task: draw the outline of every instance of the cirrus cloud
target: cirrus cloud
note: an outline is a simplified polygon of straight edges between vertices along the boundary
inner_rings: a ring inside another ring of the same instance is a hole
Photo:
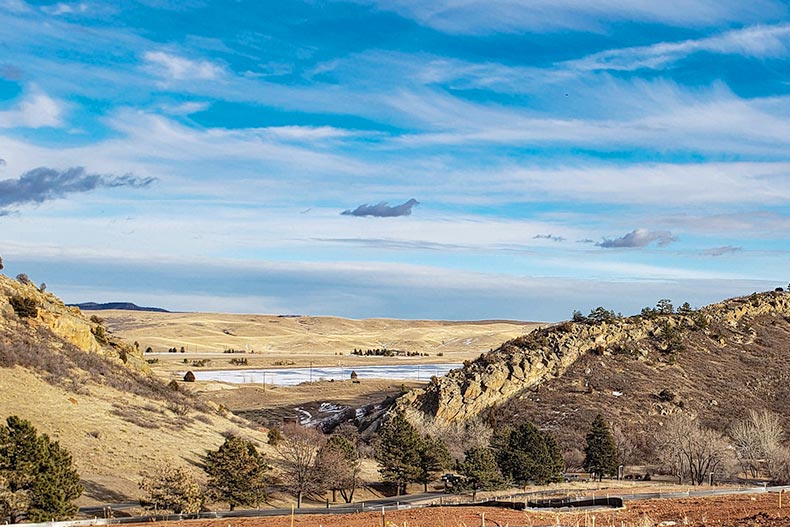
[[[173,54],[162,51],[150,51],[145,53],[143,57],[149,70],[158,76],[163,77],[169,80],[213,80],[220,76],[223,71],[223,68],[212,62],[205,60],[192,60]]]

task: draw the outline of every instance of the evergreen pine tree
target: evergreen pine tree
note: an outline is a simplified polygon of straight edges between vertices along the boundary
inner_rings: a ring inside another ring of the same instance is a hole
[[[506,430],[496,436],[492,441],[492,446],[497,449],[497,461],[503,473],[519,483],[533,482],[539,485],[562,481],[564,466],[564,461],[554,438],[550,433],[541,431],[531,423],[526,423],[513,430]]]
[[[475,447],[465,452],[465,458],[463,462],[458,465],[458,469],[464,480],[462,487],[473,489],[473,500],[476,499],[476,494],[478,490],[494,490],[505,486],[505,481],[497,463],[493,452],[490,448],[484,447]]]
[[[437,474],[446,468],[450,467],[452,463],[452,459],[446,445],[442,439],[429,436],[425,436],[421,442],[419,450],[419,476],[416,480],[424,485],[424,492],[427,492],[427,486],[429,482],[434,480]]]
[[[421,461],[420,450],[422,441],[417,431],[406,419],[402,413],[396,413],[382,427],[380,431],[380,445],[376,452],[376,458],[380,465],[380,472],[384,481],[397,484],[397,494],[399,495],[406,490],[406,485],[419,479],[421,474],[420,461]]]
[[[264,458],[257,450],[253,443],[231,434],[217,451],[212,451],[207,454],[204,468],[209,477],[208,484],[209,493],[214,499],[228,503],[231,511],[237,506],[257,506],[266,499],[267,472],[271,469],[266,463]]]
[[[586,435],[585,457],[583,465],[586,470],[597,475],[600,482],[604,475],[613,475],[617,474],[618,468],[618,455],[617,446],[609,426],[602,415],[598,414],[592,423],[590,432]]]
[[[156,467],[153,473],[144,473],[143,478],[139,485],[140,489],[146,493],[144,501],[151,505],[156,511],[169,510],[177,514],[190,514],[200,512],[205,499],[201,486],[196,482],[191,473],[182,467],[176,467],[166,462]]]
[[[18,521],[22,519],[35,522],[69,519],[77,512],[77,507],[71,502],[79,497],[83,489],[79,481],[79,475],[73,466],[71,455],[55,441],[51,441],[46,434],[38,435],[31,423],[15,416],[9,416],[6,421],[6,426],[0,428],[0,476],[4,481],[5,492],[18,498],[24,495],[25,499],[14,499],[18,506],[12,507],[4,502],[3,507],[6,511],[7,520]]]

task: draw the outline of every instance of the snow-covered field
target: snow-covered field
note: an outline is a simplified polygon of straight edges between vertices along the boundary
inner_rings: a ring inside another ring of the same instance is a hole
[[[424,364],[418,365],[411,364],[407,365],[391,365],[344,367],[325,367],[270,369],[224,370],[208,371],[193,371],[198,381],[219,381],[233,383],[262,383],[286,386],[293,386],[305,382],[325,380],[345,380],[350,379],[352,371],[356,372],[360,379],[384,378],[382,379],[427,381],[433,376],[443,376],[452,369],[459,368],[461,364]]]

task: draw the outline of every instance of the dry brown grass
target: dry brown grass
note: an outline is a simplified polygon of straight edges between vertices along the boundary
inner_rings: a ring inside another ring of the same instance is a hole
[[[305,365],[312,361],[317,365],[336,365],[339,359],[346,365],[362,364],[383,364],[406,360],[393,357],[357,357],[350,354],[354,349],[385,348],[431,354],[429,357],[415,357],[407,359],[416,362],[459,362],[499,346],[502,342],[527,333],[539,325],[535,323],[496,321],[472,322],[416,321],[385,319],[352,320],[333,317],[306,317],[292,318],[267,315],[249,315],[194,313],[162,313],[112,310],[101,312],[109,330],[129,342],[138,341],[142,350],[150,346],[156,352],[166,352],[169,348],[184,348],[192,359],[196,354],[212,357],[211,368],[233,368],[229,360],[242,355],[221,353],[226,349],[253,350],[255,354],[245,353],[251,367],[272,367],[279,361],[291,361],[298,365]],[[161,361],[155,368],[176,368],[185,355],[175,354],[156,355]]]
[[[268,452],[264,434],[235,424],[225,417],[192,411],[192,415],[202,415],[201,419],[178,415],[169,410],[166,402],[127,392],[103,384],[85,383],[81,394],[76,394],[67,387],[51,384],[40,376],[20,367],[0,368],[0,420],[15,414],[31,421],[38,430],[56,439],[72,453],[75,463],[87,489],[79,504],[86,504],[139,498],[138,484],[141,472],[167,459],[175,464],[187,467],[199,476],[203,472],[197,467],[207,449],[216,449],[224,439],[222,433],[228,430],[257,438],[261,448]]]
[[[790,429],[790,382],[790,363],[787,359],[790,348],[790,321],[782,316],[763,315],[751,321],[749,329],[755,333],[753,338],[745,328],[713,324],[708,335],[700,331],[683,333],[684,350],[672,359],[659,351],[653,351],[645,358],[640,359],[625,353],[585,354],[560,378],[548,381],[535,390],[527,390],[502,405],[497,412],[501,422],[534,421],[551,430],[563,449],[581,448],[590,425],[598,412],[622,430],[635,447],[638,460],[650,459],[656,431],[666,423],[667,414],[682,413],[699,417],[703,425],[725,433],[733,421],[747,415],[750,409],[767,409],[779,415],[785,430]],[[661,397],[662,389],[672,393],[671,401]]]

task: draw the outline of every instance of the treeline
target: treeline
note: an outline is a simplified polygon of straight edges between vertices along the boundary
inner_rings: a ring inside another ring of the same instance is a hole
[[[474,500],[478,490],[496,490],[507,486],[532,484],[541,485],[564,481],[565,462],[557,442],[552,434],[528,422],[516,427],[504,426],[494,431],[488,444],[478,444],[465,450],[462,458],[452,459],[446,444],[441,438],[421,434],[402,414],[397,413],[380,429],[380,445],[376,453],[382,479],[395,485],[398,495],[405,491],[408,483],[422,483],[427,492],[427,484],[435,479],[442,471],[453,470],[457,474],[447,474],[442,478],[455,492],[472,491]],[[601,476],[617,474],[618,464],[617,446],[609,426],[600,414],[592,424],[587,440],[584,469]]]
[[[639,316],[649,319],[653,319],[663,315],[670,315],[677,314],[681,315],[692,316],[700,312],[692,308],[688,302],[685,302],[676,309],[670,299],[660,299],[654,307],[644,307],[640,312]],[[617,313],[602,306],[599,306],[591,310],[589,314],[585,316],[579,309],[572,312],[571,321],[578,323],[590,324],[609,323],[624,319],[622,313]]]
[[[387,357],[398,356],[406,356],[410,357],[421,356],[431,356],[427,353],[414,351],[408,351],[393,349],[383,348],[367,349],[363,350],[354,348],[350,354],[360,356],[383,356]]]

